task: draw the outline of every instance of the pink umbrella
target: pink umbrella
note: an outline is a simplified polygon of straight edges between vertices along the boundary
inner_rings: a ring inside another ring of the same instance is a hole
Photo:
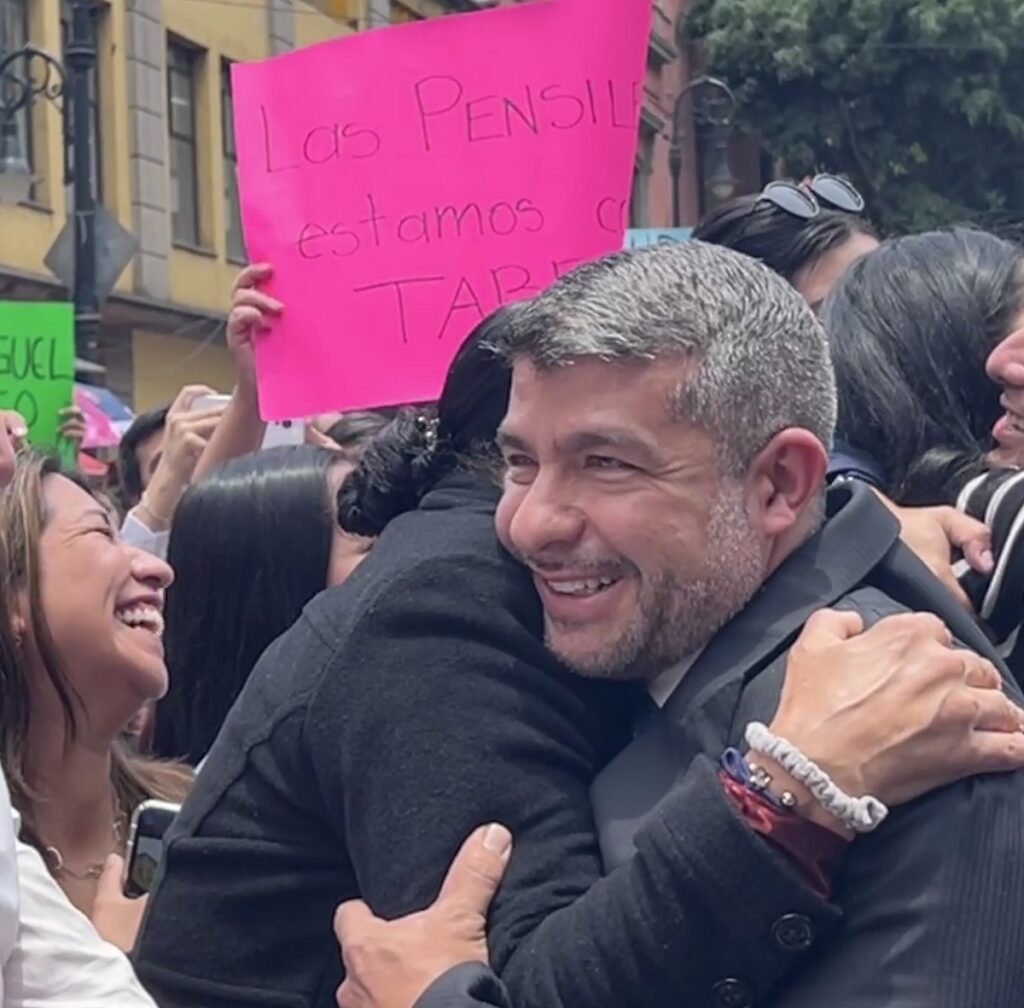
[[[75,403],[83,412],[86,422],[86,431],[82,447],[88,449],[116,447],[120,441],[120,434],[100,407],[96,396],[90,392],[81,388],[76,388],[74,394]]]

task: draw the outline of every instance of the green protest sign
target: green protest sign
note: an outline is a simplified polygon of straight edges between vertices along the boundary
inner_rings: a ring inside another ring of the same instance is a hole
[[[66,456],[66,446],[58,444],[58,432],[61,424],[60,411],[72,405],[74,377],[74,317],[72,304],[51,302],[0,302],[0,409],[17,410],[28,423],[30,443],[44,451],[59,451]]]

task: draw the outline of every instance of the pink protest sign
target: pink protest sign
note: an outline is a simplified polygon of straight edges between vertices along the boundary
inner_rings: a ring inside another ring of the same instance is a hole
[[[649,0],[540,0],[530,3],[358,34],[234,70],[236,129],[243,217],[250,260],[270,262],[276,271],[266,290],[286,304],[285,312],[257,347],[261,406],[266,419],[286,419],[327,411],[431,400],[437,396],[454,352],[471,329],[497,306],[538,292],[579,263],[622,248],[625,212],[631,185],[651,11]]]

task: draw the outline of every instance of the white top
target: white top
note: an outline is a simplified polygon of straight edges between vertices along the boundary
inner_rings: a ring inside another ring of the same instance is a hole
[[[0,773],[0,1007],[7,1004],[4,994],[4,974],[16,943],[18,926],[18,886],[14,828],[8,792],[5,781]]]
[[[69,901],[47,870],[38,851],[14,839],[20,826],[17,814],[11,811],[5,782],[0,774],[0,961],[2,972],[0,1005],[4,1008],[157,1008],[137,979],[127,957],[100,937],[92,925]]]
[[[166,559],[169,537],[169,531],[152,532],[137,515],[134,509],[126,515],[121,528],[121,539],[129,545],[145,551],[162,559]]]

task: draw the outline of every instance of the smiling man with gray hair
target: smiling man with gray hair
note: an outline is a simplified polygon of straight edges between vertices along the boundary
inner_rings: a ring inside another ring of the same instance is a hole
[[[725,249],[689,243],[616,255],[583,267],[528,305],[498,350],[514,367],[510,406],[498,438],[507,471],[496,523],[501,542],[531,570],[544,607],[547,645],[566,665],[585,676],[641,680],[656,706],[644,730],[598,778],[591,793],[607,869],[630,861],[634,835],[693,759],[726,757],[724,774],[778,810],[818,803],[833,820],[823,824],[849,838],[880,826],[888,811],[861,791],[840,791],[817,752],[795,748],[763,727],[776,715],[788,651],[814,612],[824,606],[847,610],[855,627],[918,609],[938,614],[966,646],[998,663],[989,645],[944,589],[900,543],[898,524],[868,488],[846,485],[825,494],[825,476],[836,411],[836,393],[825,334],[800,297],[770,270]],[[812,960],[771,1003],[789,1008],[881,1005],[1010,1008],[1019,1004],[1019,968],[1024,952],[1024,776],[1015,773],[961,783],[894,811],[874,837],[855,842],[837,897],[847,911],[846,929],[826,940],[801,914],[770,926],[780,954],[809,953]],[[740,975],[721,978],[706,1004],[744,1008],[764,995]],[[1020,698],[1004,669],[1006,693]]]

